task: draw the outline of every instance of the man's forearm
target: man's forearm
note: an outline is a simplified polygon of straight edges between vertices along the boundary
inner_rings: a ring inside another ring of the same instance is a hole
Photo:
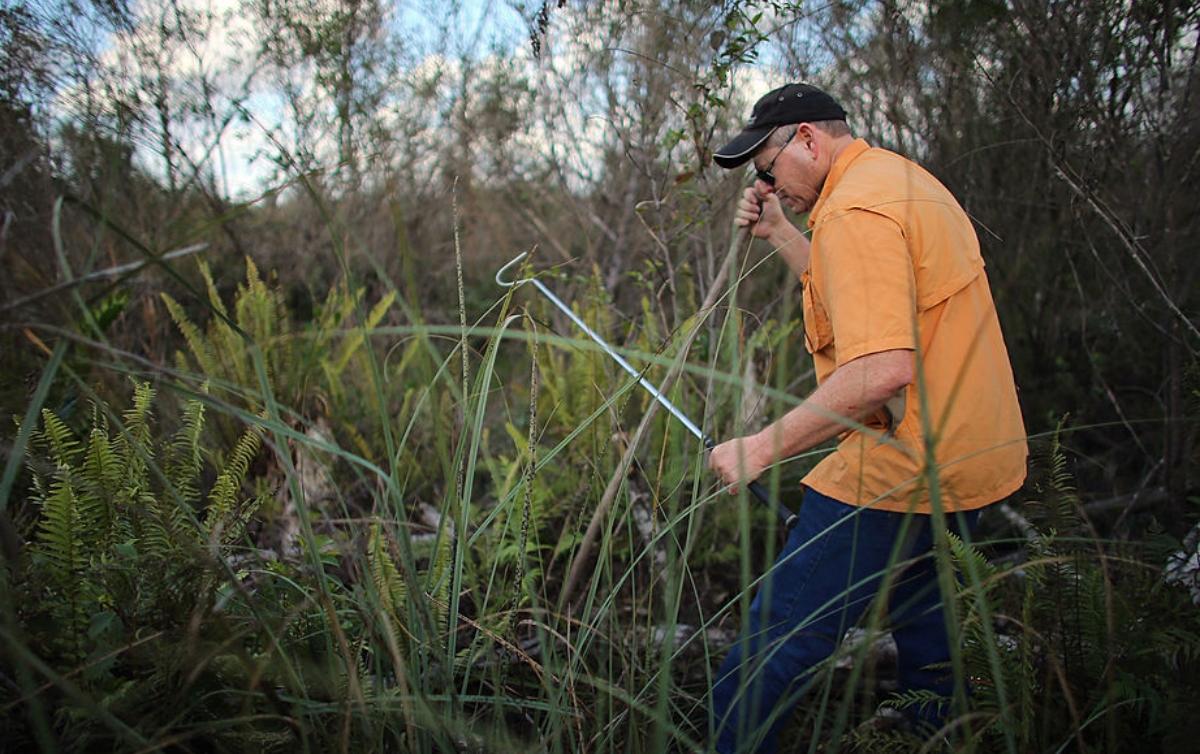
[[[908,363],[912,357],[912,351],[902,350],[870,355],[841,366],[802,403],[758,433],[747,438],[747,454],[753,456],[757,466],[765,468],[781,460],[801,453],[851,428],[851,422],[860,422],[882,408],[891,396],[911,380]]]
[[[810,252],[810,240],[797,228],[788,222],[784,228],[767,239],[782,257],[795,276],[800,279],[803,273],[808,269]]]

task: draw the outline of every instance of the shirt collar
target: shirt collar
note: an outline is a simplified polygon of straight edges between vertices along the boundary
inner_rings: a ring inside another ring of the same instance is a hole
[[[826,201],[847,169],[855,159],[871,147],[863,138],[857,138],[844,148],[834,162],[827,176],[817,201],[810,212],[807,224],[809,228],[813,228],[820,216]]]

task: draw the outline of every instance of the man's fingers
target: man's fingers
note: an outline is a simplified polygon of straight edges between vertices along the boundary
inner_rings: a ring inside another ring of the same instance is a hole
[[[765,192],[761,191],[757,181],[754,186],[744,188],[743,192],[737,203],[735,213],[735,225],[739,227],[755,226],[754,235],[758,237],[768,237],[768,232],[775,219],[774,215],[768,214],[768,202],[774,202],[777,207],[778,200],[769,189]]]
[[[757,221],[761,215],[761,208],[759,204],[750,202],[743,200],[738,203],[735,212],[736,217],[740,220],[751,222]]]

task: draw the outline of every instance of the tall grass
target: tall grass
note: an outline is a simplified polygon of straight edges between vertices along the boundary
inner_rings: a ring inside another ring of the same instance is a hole
[[[370,302],[338,249],[344,275],[312,323],[296,323],[252,266],[233,300],[223,300],[206,271],[204,291],[177,274],[171,309],[186,349],[170,367],[118,349],[94,329],[37,328],[37,341],[53,341],[7,458],[0,495],[27,546],[0,571],[3,653],[0,734],[12,750],[363,751],[702,751],[709,738],[705,696],[715,670],[778,550],[777,519],[742,493],[732,499],[712,482],[701,445],[661,412],[636,429],[653,406],[638,385],[529,292],[510,291],[473,313],[459,278],[459,323],[428,323],[383,274],[371,282],[385,296]],[[878,665],[871,640],[849,642],[810,678],[784,741],[791,751],[1123,751],[1138,743],[1185,741],[1187,694],[1195,692],[1200,623],[1183,590],[1163,586],[1157,575],[1170,543],[1108,541],[1087,527],[1056,433],[1040,456],[1048,464],[1016,505],[1031,529],[1017,537],[994,516],[976,540],[947,537],[935,468],[927,478],[941,535],[934,555],[953,614],[955,698],[888,697],[888,670]],[[734,436],[793,406],[802,392],[786,306],[776,322],[750,322],[740,290],[758,267],[742,266],[696,312],[672,329],[648,315],[619,332],[610,298],[594,277],[575,282],[580,316],[626,345],[621,349],[653,382],[670,381],[669,398],[717,436]],[[952,723],[932,738],[877,729],[879,704],[902,707],[937,701],[952,704]],[[796,506],[796,479],[821,451],[770,469],[770,492]],[[580,548],[581,534],[609,488],[615,490],[592,553]],[[97,471],[87,448],[123,448],[124,474]],[[882,599],[861,624],[870,639],[887,632]],[[566,575],[577,558],[591,558],[576,593],[564,599]],[[673,281],[680,301],[698,301],[688,277]],[[63,394],[95,407],[65,415]],[[88,303],[78,298],[80,321],[93,319]],[[262,437],[253,454],[238,437]],[[764,376],[747,392],[751,366]]]

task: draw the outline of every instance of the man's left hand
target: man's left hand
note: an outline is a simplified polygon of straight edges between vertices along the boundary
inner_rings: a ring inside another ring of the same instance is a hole
[[[724,442],[715,446],[709,454],[709,466],[727,485],[731,485],[729,490],[730,494],[738,494],[738,485],[756,480],[764,472],[766,464],[759,459],[757,436],[748,436]]]

